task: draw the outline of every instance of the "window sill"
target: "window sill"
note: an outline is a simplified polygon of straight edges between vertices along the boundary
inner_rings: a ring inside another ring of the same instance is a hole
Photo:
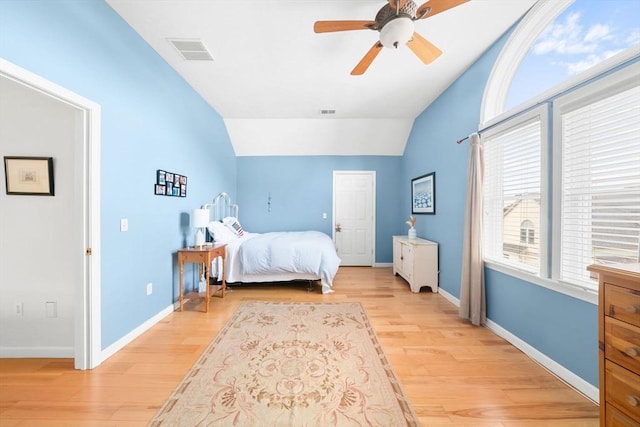
[[[570,285],[565,283],[550,279],[541,278],[521,270],[516,269],[508,266],[490,261],[485,261],[484,266],[493,270],[513,277],[554,291],[559,293],[597,305],[598,303],[598,295],[597,291],[584,288],[574,285]]]

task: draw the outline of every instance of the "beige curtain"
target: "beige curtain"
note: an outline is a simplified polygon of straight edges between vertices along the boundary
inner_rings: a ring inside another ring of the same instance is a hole
[[[472,324],[477,325],[485,323],[486,319],[486,310],[483,257],[482,252],[483,175],[484,167],[482,140],[479,134],[475,133],[469,136],[470,148],[470,155],[466,199],[463,251],[459,313],[460,317],[470,320]]]

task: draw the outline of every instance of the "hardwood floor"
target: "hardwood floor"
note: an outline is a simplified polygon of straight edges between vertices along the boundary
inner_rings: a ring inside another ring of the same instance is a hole
[[[223,299],[212,298],[209,314],[198,312],[200,300],[187,302],[184,313],[174,312],[94,370],[76,372],[70,359],[0,359],[0,426],[72,427],[77,426],[145,426],[241,302],[248,300],[307,301],[361,301],[419,419],[424,426],[524,427],[543,426],[598,426],[598,407],[549,373],[514,347],[485,328],[471,326],[458,318],[457,308],[440,295],[424,291],[412,295],[405,280],[393,276],[390,268],[341,267],[334,283],[335,294],[323,295],[318,291],[308,293],[304,284],[236,287]]]

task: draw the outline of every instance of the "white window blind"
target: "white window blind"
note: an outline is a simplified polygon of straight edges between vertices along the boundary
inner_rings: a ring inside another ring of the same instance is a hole
[[[484,152],[485,168],[483,234],[485,258],[494,261],[506,264],[538,274],[540,262],[540,241],[532,237],[540,234],[541,224],[540,218],[541,174],[541,121],[539,116],[516,123],[511,123],[507,129],[498,129],[484,135]],[[527,224],[526,237],[522,237],[522,224]]]
[[[596,289],[597,281],[585,268],[592,263],[604,264],[638,262],[640,257],[640,86],[632,88],[561,114],[562,156],[561,250],[560,280]]]

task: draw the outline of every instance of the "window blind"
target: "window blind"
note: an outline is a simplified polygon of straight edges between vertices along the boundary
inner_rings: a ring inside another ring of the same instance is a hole
[[[596,289],[597,281],[585,268],[592,263],[604,264],[638,262],[640,257],[640,87],[636,87],[561,114],[562,156],[561,250],[560,280]]]
[[[485,258],[504,263],[535,273],[539,273],[540,253],[540,233],[541,121],[537,117],[485,136],[484,140],[485,170],[483,232]],[[523,226],[526,226],[526,237],[522,238]]]

